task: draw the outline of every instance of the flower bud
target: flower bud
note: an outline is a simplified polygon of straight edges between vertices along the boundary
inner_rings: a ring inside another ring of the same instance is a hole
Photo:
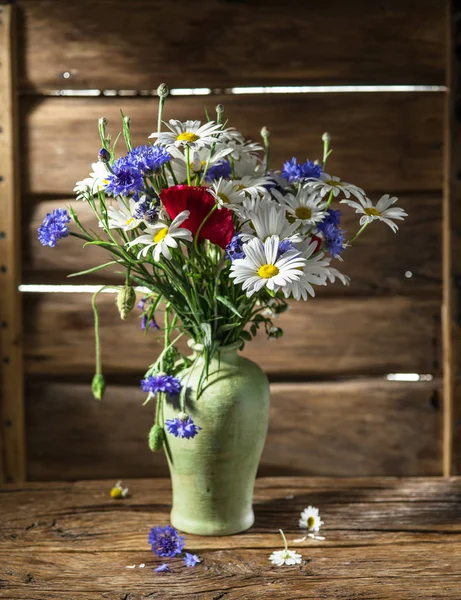
[[[98,373],[99,374],[95,374],[92,383],[92,390],[94,398],[98,400],[102,400],[105,392],[106,387],[105,380],[102,374]]]
[[[276,339],[278,339],[282,337],[284,332],[283,331],[282,329],[275,326],[271,326],[268,332],[269,338]]]
[[[99,117],[98,123],[100,127],[106,127],[107,125],[107,119],[105,117],[101,117],[100,119]]]
[[[104,162],[109,162],[111,156],[109,151],[104,148],[102,148],[99,150],[98,157],[99,161]]]
[[[162,447],[164,439],[164,431],[162,427],[156,424],[154,424],[149,433],[148,440],[149,447],[153,453],[154,452],[159,451]]]
[[[186,413],[182,411],[178,414],[178,417],[180,421],[184,421],[188,419],[189,417],[190,416]]]
[[[128,315],[132,310],[136,303],[136,293],[134,289],[130,286],[125,286],[120,289],[116,297],[116,303],[121,319],[125,320]]]
[[[218,115],[222,115],[224,112],[224,106],[222,104],[218,104],[215,109],[217,114]]]
[[[330,133],[326,132],[322,134],[322,141],[325,142],[329,142],[331,141],[331,137]]]
[[[131,118],[129,118],[131,117],[127,115],[123,117],[123,120],[125,124],[130,125]]]
[[[157,93],[160,98],[165,98],[168,96],[169,92],[169,90],[166,84],[165,83],[161,83],[158,87],[157,89]]]
[[[260,134],[263,139],[265,139],[269,138],[270,134],[270,132],[267,128],[266,126],[263,126],[260,132]]]

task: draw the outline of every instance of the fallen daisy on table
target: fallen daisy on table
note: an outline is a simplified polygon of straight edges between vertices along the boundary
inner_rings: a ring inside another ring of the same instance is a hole
[[[121,481],[118,481],[111,490],[110,493],[111,498],[116,499],[126,498],[127,497],[129,492],[128,488],[123,488],[122,483]]]
[[[310,532],[314,533],[318,533],[322,525],[324,524],[320,517],[319,513],[319,509],[312,506],[309,506],[301,512],[299,523],[300,528],[306,529]]]
[[[296,552],[288,549],[288,546],[286,538],[282,530],[280,529],[280,533],[282,536],[284,543],[284,550],[275,551],[270,555],[269,560],[277,566],[281,566],[286,565],[290,566],[300,564],[302,560],[302,556]]]

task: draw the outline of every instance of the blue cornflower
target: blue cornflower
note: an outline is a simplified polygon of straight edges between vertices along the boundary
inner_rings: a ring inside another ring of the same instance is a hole
[[[171,396],[177,396],[181,390],[181,384],[179,380],[173,376],[165,374],[158,375],[150,376],[141,381],[141,389],[145,392],[149,392],[156,395],[159,392],[163,392],[168,394]]]
[[[333,224],[337,226],[340,224],[340,219],[341,211],[339,210],[334,210],[329,208],[328,210],[327,208],[327,215],[323,220],[323,221],[319,223],[317,227],[319,231],[322,231],[324,226],[331,224]]]
[[[189,439],[195,437],[202,428],[196,425],[191,417],[182,413],[177,418],[169,420],[165,422],[168,432],[178,438],[182,438]]]
[[[322,227],[322,231],[324,239],[324,243],[333,258],[339,256],[343,250],[345,232],[333,223],[330,223]]]
[[[221,178],[226,179],[230,178],[232,171],[231,164],[227,161],[223,160],[208,168],[205,178],[206,181],[209,182],[213,180],[218,180]]]
[[[144,183],[142,175],[140,171],[130,163],[128,157],[123,157],[116,160],[112,166],[112,173],[107,176],[108,184],[105,189],[106,193],[115,196],[122,195],[126,196],[139,191],[143,188]]]
[[[150,317],[149,321],[147,315],[143,315],[141,319],[141,324],[140,326],[141,330],[145,331],[148,327],[155,329],[155,330],[159,330],[160,328],[156,321],[154,317]],[[137,305],[139,307],[141,303]]]
[[[228,259],[232,261],[237,260],[235,259],[245,258],[245,254],[243,250],[243,246],[242,237],[240,234],[235,234],[232,238],[230,242],[226,247],[226,251],[225,256]]]
[[[156,572],[171,572],[171,570],[168,564],[166,563],[162,563],[162,564],[153,570]]]
[[[199,562],[200,564],[201,560],[198,555],[186,552],[184,558],[184,563],[186,567],[195,567]]]
[[[286,239],[284,239],[279,243],[277,255],[277,260],[285,253],[291,250],[295,250],[295,247],[291,241],[292,240]]]
[[[103,162],[109,162],[111,156],[110,152],[103,148],[102,147],[99,151],[98,156],[99,160]]]
[[[291,161],[287,161],[283,164],[282,171],[282,176],[291,183],[307,178],[319,178],[322,173],[321,165],[317,164],[312,161],[308,160],[304,163],[298,164],[297,160],[294,156]]]
[[[151,173],[159,170],[163,164],[171,160],[170,154],[161,146],[144,145],[133,148],[128,154],[127,158],[131,165],[141,172],[145,174]]]
[[[178,531],[170,525],[164,526],[165,527],[159,526],[153,527],[150,531],[148,537],[148,542],[151,546],[154,553],[161,557],[173,557],[181,553],[185,544],[184,537],[179,535]]]
[[[134,210],[133,216],[137,219],[142,219],[149,223],[154,223],[157,219],[158,215],[157,210],[155,206],[151,206],[151,202],[146,199],[142,201],[138,201]]]
[[[38,230],[38,239],[43,246],[55,247],[58,240],[67,237],[69,233],[69,229],[66,224],[70,222],[71,218],[67,210],[63,209],[54,209],[52,212],[47,214]]]

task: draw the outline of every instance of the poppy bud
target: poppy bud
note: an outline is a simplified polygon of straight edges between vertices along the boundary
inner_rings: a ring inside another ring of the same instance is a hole
[[[121,319],[125,320],[128,315],[134,307],[136,302],[136,293],[134,289],[130,286],[125,286],[120,289],[116,297],[116,304],[120,314]]]
[[[156,424],[154,424],[149,433],[148,439],[149,447],[153,453],[154,452],[159,451],[162,447],[164,439],[164,431],[162,427]]]
[[[92,383],[92,391],[95,399],[102,400],[105,392],[106,386],[104,377],[100,372],[94,375]]]

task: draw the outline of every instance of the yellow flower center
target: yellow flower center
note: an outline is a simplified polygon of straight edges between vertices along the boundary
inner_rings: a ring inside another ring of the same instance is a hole
[[[110,496],[114,499],[118,499],[122,497],[122,491],[120,488],[116,487],[113,487],[110,492]]]
[[[342,185],[341,181],[330,180],[326,180],[325,183],[333,187],[342,187]]]
[[[220,199],[225,203],[229,203],[229,197],[223,193],[221,192],[217,194]]]
[[[279,269],[274,265],[270,264],[266,264],[262,266],[261,266],[258,271],[258,275],[262,278],[266,278],[267,279],[275,276],[279,273]]]
[[[375,208],[374,207],[364,208],[364,213],[370,216],[380,216],[380,212]]]
[[[247,188],[245,187],[247,186],[242,185],[244,184],[240,184],[236,187],[236,191],[241,191]]]
[[[313,516],[309,516],[307,520],[307,525],[308,529],[312,529],[314,527],[315,523],[315,518]]]
[[[184,141],[188,143],[192,143],[198,140],[199,136],[191,132],[184,132],[177,136],[177,141]]]
[[[132,217],[131,217],[126,221],[126,225],[128,225],[128,226],[132,224],[134,222],[134,218]]]
[[[312,216],[312,212],[309,208],[302,206],[298,206],[300,207],[296,208],[295,213],[297,217],[298,218],[302,220],[310,219]]]
[[[168,233],[168,227],[167,227],[160,229],[155,235],[153,239],[154,242],[157,243],[161,242],[166,236]]]

